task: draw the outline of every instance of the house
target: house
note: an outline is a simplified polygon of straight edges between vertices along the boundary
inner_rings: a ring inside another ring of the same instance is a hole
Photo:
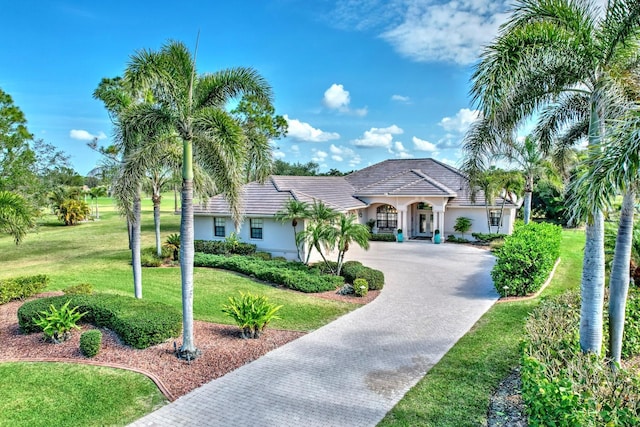
[[[507,199],[497,198],[487,208],[483,192],[479,192],[472,199],[467,177],[455,168],[430,158],[420,159],[393,159],[384,161],[342,177],[328,177],[272,176],[262,184],[254,182],[245,185],[243,191],[243,212],[246,218],[237,231],[241,240],[256,244],[259,250],[292,259],[297,257],[291,224],[275,221],[274,216],[290,198],[310,203],[318,199],[337,211],[356,215],[362,225],[374,219],[373,233],[396,233],[397,229],[402,229],[405,239],[429,239],[433,237],[435,230],[439,230],[443,239],[450,235],[460,235],[453,230],[457,217],[466,217],[472,219],[472,227],[468,234],[475,232],[495,232],[499,223],[502,232],[511,234],[518,206]],[[195,238],[203,240],[222,240],[235,230],[228,204],[222,196],[216,196],[203,205],[196,205],[194,211]],[[304,228],[304,221],[299,221],[298,232]],[[491,223],[491,231],[488,224],[487,215]]]

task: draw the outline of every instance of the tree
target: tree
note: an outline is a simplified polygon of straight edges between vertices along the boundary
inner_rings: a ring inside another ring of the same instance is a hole
[[[319,164],[311,161],[304,164],[298,162],[290,164],[286,162],[279,159],[275,159],[273,167],[273,175],[277,175],[284,176],[282,175],[299,176],[317,176],[319,173]]]
[[[96,220],[100,218],[99,214],[98,205],[98,198],[101,197],[105,197],[107,194],[106,188],[103,186],[98,186],[94,187],[89,190],[89,194],[90,198],[94,201],[95,210],[95,214]]]
[[[500,229],[502,225],[502,220],[504,213],[504,208],[507,200],[510,200],[514,205],[517,201],[517,193],[521,192],[523,188],[523,177],[519,172],[513,171],[500,171],[496,177],[496,182],[501,192],[501,196],[502,200],[501,205],[498,224],[496,233],[500,233]]]
[[[302,219],[303,220],[309,217],[310,213],[308,203],[291,198],[288,201],[282,209],[275,214],[275,219],[282,222],[290,221],[293,228],[294,240],[296,243],[297,254],[298,260],[302,262],[300,251],[300,245],[298,244],[297,231],[298,220]]]
[[[138,90],[151,90],[154,102],[135,105],[120,118],[122,124],[119,138],[124,140],[135,135],[146,135],[148,143],[155,143],[153,136],[175,134],[182,147],[182,187],[180,241],[180,261],[182,281],[183,341],[178,353],[181,357],[193,359],[201,352],[196,348],[193,336],[193,267],[194,251],[193,202],[194,158],[212,176],[216,191],[223,194],[230,206],[233,217],[238,223],[241,217],[240,204],[240,194],[247,157],[247,142],[241,126],[224,108],[229,99],[250,94],[261,100],[271,102],[271,88],[255,70],[248,68],[234,68],[210,74],[197,75],[195,56],[181,42],[170,42],[157,51],[142,50],[133,55],[125,73],[125,80]],[[135,195],[135,180],[123,183],[123,188],[129,189],[124,194]]]
[[[335,239],[336,241],[338,251],[336,275],[340,275],[344,261],[344,257],[349,248],[350,244],[355,243],[364,249],[368,251],[370,233],[367,226],[357,222],[357,217],[352,214],[346,215],[341,213],[336,223]]]
[[[557,101],[567,106],[586,102],[588,106],[587,134],[590,147],[597,146],[601,141],[606,119],[617,117],[617,101],[623,92],[619,76],[628,75],[624,71],[635,65],[638,31],[640,27],[640,7],[633,1],[613,0],[608,3],[604,18],[600,18],[599,11],[592,3],[563,0],[522,0],[517,2],[511,16],[496,39],[485,49],[473,75],[472,95],[489,124],[488,131],[496,135],[510,134],[522,123],[539,110]],[[580,344],[583,351],[599,354],[602,340],[602,317],[604,290],[603,215],[595,205],[591,210],[587,223],[585,252],[581,287],[582,301],[580,327]],[[565,116],[557,115],[557,122],[560,126],[578,110],[569,107]],[[549,135],[561,133],[561,126],[551,128]],[[571,126],[569,132],[579,132],[585,128]],[[491,145],[496,138],[489,138],[486,144]],[[543,144],[554,139],[541,138]]]
[[[35,227],[35,212],[24,198],[17,194],[6,191],[0,191],[0,232],[11,234],[17,246],[21,242],[29,230]]]
[[[304,230],[298,233],[296,243],[298,246],[306,242],[308,247],[305,264],[309,263],[312,248],[316,248],[326,265],[332,270],[332,268],[327,261],[322,249],[328,251],[335,246],[335,232],[333,225],[340,214],[327,206],[321,201],[315,199],[309,210],[308,217],[309,221]]]
[[[462,235],[463,240],[464,238],[464,234],[470,230],[472,225],[472,221],[470,218],[464,217],[457,217],[454,225],[454,229],[456,232],[460,232]]]

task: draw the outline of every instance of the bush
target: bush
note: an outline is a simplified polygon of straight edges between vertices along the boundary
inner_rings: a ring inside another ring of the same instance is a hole
[[[63,289],[63,293],[66,295],[88,295],[93,293],[93,285],[89,283],[80,283],[82,284],[73,285]]]
[[[87,313],[80,313],[77,306],[69,308],[70,301],[68,301],[58,309],[52,303],[48,309],[40,312],[38,318],[33,317],[32,321],[41,329],[45,336],[46,340],[58,343],[65,341],[69,338],[72,329],[80,329],[77,325],[77,321]]]
[[[159,267],[163,264],[163,260],[157,257],[157,255],[153,254],[153,255],[142,253],[141,256],[141,266],[144,267]]]
[[[384,284],[384,275],[381,271],[370,268],[363,265],[357,261],[348,261],[343,264],[343,267],[341,273],[346,282],[353,284],[358,279],[365,279],[368,284],[368,290],[379,290],[383,288]]]
[[[178,337],[181,331],[181,323],[182,317],[179,311],[163,303],[137,299],[118,295],[104,294],[94,294],[92,295],[76,295],[45,298],[30,301],[22,305],[18,311],[18,321],[22,332],[27,333],[39,332],[43,330],[32,320],[39,312],[52,305],[58,308],[68,302],[74,306],[78,306],[78,310],[86,313],[82,320],[95,326],[109,328],[115,332],[125,344],[141,349],[163,342],[172,337]]]
[[[26,298],[36,294],[44,290],[48,283],[49,278],[45,275],[33,275],[0,280],[0,304],[4,304],[13,300]]]
[[[637,409],[640,405],[640,378],[622,369],[611,370],[606,359],[590,354],[584,355],[580,350],[578,329],[580,312],[580,301],[578,292],[572,292],[544,302],[532,312],[527,322],[522,359],[522,397],[527,406],[530,426],[552,425],[557,426],[623,426],[640,425],[640,415]]]
[[[396,238],[394,234],[387,233],[384,233],[380,234],[370,234],[369,239],[371,241],[376,241],[395,242]]]
[[[224,305],[222,311],[233,319],[241,329],[243,338],[258,338],[264,329],[270,321],[280,318],[274,314],[283,306],[276,306],[268,302],[268,299],[264,296],[259,296],[248,293],[240,292],[240,298],[229,297],[229,304]]]
[[[633,288],[629,290],[626,306],[625,322],[621,353],[622,357],[626,359],[640,354],[640,290],[637,288]]]
[[[195,252],[199,252],[207,254],[220,255],[236,254],[239,255],[255,255],[257,246],[254,244],[245,243],[233,240],[225,241],[194,240],[194,246]]]
[[[368,291],[368,284],[366,280],[364,279],[359,278],[354,281],[353,286],[353,290],[355,295],[359,297],[363,297],[367,295]]]
[[[80,349],[83,355],[87,357],[93,357],[98,354],[101,347],[102,341],[102,335],[101,331],[97,330],[90,330],[83,333],[80,337]]]
[[[58,206],[57,211],[58,218],[63,221],[66,225],[70,226],[77,225],[78,222],[86,220],[90,215],[90,209],[87,203],[83,201],[74,199],[66,199]]]
[[[454,235],[449,235],[447,238],[447,242],[458,243],[469,243],[469,240],[465,238],[459,238]]]
[[[253,256],[253,257],[264,260],[270,260],[272,259],[272,255],[270,253],[266,252],[257,252],[251,256]]]
[[[550,273],[560,253],[561,227],[547,223],[528,223],[530,224],[517,226],[513,234],[505,238],[503,246],[495,251],[497,261],[491,273],[495,288],[502,297],[509,296],[524,296],[538,291]]]
[[[498,233],[473,233],[471,234],[473,238],[480,242],[487,243],[497,239],[503,239],[508,236],[506,234]]]
[[[194,266],[203,267],[219,268],[238,272],[257,279],[284,286],[290,289],[308,293],[334,290],[344,282],[342,277],[324,274],[318,269],[310,269],[302,263],[276,260],[267,261],[259,259],[237,255],[228,256],[196,253],[194,261]]]

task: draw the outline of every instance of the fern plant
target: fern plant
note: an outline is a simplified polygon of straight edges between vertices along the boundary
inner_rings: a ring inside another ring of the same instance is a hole
[[[265,296],[254,295],[248,292],[246,294],[240,291],[240,297],[229,297],[229,304],[223,305],[222,311],[233,319],[240,328],[243,338],[258,338],[267,325],[270,321],[279,318],[275,313],[283,307],[271,304]]]
[[[78,307],[69,308],[70,300],[58,309],[51,303],[49,310],[45,310],[39,313],[39,319],[34,319],[34,323],[42,329],[46,339],[55,343],[60,343],[67,340],[70,337],[72,329],[81,329],[76,325],[80,318],[87,313],[78,313]]]

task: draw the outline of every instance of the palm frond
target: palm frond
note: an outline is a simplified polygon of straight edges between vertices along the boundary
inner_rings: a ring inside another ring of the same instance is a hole
[[[222,108],[229,100],[245,94],[250,95],[261,101],[271,103],[273,95],[271,87],[265,79],[255,70],[251,68],[240,67],[223,70],[215,73],[200,76],[194,95],[194,104],[196,108],[209,107],[213,107]]]

